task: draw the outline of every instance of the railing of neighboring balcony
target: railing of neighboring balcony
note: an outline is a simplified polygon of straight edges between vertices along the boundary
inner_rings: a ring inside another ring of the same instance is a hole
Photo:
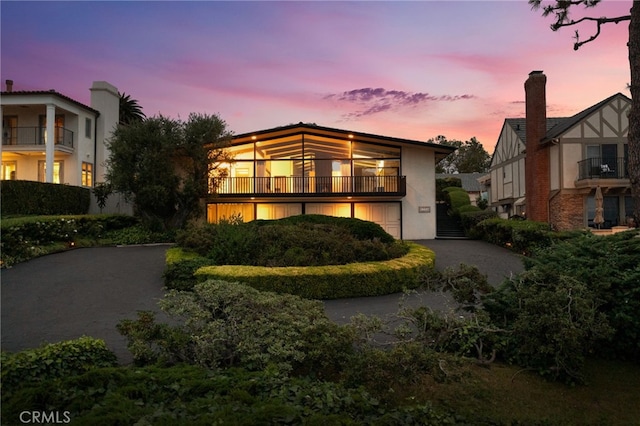
[[[616,158],[612,157],[594,157],[578,162],[579,170],[578,180],[599,178],[614,179],[629,179],[627,159],[620,157]]]
[[[2,144],[5,146],[17,145],[17,146],[40,145],[44,145],[45,141],[46,129],[41,127],[14,127],[10,128],[5,128],[3,132]],[[62,127],[56,127],[54,133],[55,144],[73,148],[74,144],[74,132]]]
[[[303,177],[299,176],[285,177],[274,176],[276,177],[237,177],[215,178],[210,181],[209,190],[210,194],[227,195],[262,195],[266,196],[315,194],[324,195],[406,195],[406,178],[402,176],[353,176]]]

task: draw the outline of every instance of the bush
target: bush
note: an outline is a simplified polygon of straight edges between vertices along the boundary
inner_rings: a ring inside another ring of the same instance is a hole
[[[74,215],[85,214],[89,211],[91,194],[90,189],[66,185],[16,180],[1,180],[0,185],[0,193],[3,216],[12,215]]]
[[[478,210],[474,211],[467,211],[460,214],[461,223],[467,234],[472,238],[479,238],[478,236],[479,232],[475,230],[476,225],[481,222],[488,219],[497,218],[498,214],[492,210]]]
[[[13,354],[2,352],[2,393],[12,392],[21,386],[52,379],[61,379],[66,377],[83,373],[93,368],[113,366],[117,364],[116,356],[108,349],[104,341],[87,337],[82,337],[77,339],[46,345],[40,348],[27,350]]]
[[[205,266],[196,271],[196,277],[201,280],[212,279],[243,282],[255,288],[262,290],[293,294],[306,298],[321,299],[382,295],[398,292],[420,286],[419,277],[427,270],[433,268],[435,254],[427,248],[414,243],[406,243],[410,249],[409,253],[403,257],[386,261],[324,266],[300,267],[283,267],[277,268],[254,266],[225,265],[221,266]]]
[[[508,248],[518,253],[525,254],[530,254],[539,248],[548,247],[553,242],[554,236],[548,224],[526,220],[509,220],[498,218],[492,218],[480,222],[472,229],[472,236],[500,246]]]
[[[464,191],[450,191],[447,197],[448,203],[450,207],[454,212],[463,207],[470,205],[470,199],[468,194]]]
[[[444,190],[446,188],[455,187],[462,188],[462,183],[460,178],[454,177],[449,177],[443,178],[436,179],[436,201],[446,201]]]

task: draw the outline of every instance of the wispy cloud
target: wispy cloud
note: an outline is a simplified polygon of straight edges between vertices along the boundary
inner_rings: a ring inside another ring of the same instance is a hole
[[[361,88],[334,94],[329,94],[324,96],[325,100],[333,101],[352,106],[357,109],[343,115],[344,118],[358,118],[383,112],[394,111],[406,107],[413,107],[435,102],[451,102],[472,99],[476,97],[470,94],[456,95],[433,95],[428,93],[418,92],[410,92],[399,90],[389,90],[382,88]]]

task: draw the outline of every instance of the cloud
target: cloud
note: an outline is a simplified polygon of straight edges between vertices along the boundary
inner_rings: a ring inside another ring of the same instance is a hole
[[[325,95],[323,99],[340,103],[357,108],[357,110],[344,114],[343,117],[349,119],[353,119],[371,115],[383,112],[394,111],[407,107],[412,107],[424,105],[434,102],[451,102],[463,100],[474,99],[474,95],[467,94],[459,95],[432,95],[428,93],[416,92],[410,92],[399,90],[389,90],[382,88],[361,88],[334,94]]]

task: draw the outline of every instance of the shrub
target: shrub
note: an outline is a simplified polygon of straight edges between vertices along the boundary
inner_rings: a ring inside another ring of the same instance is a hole
[[[455,187],[462,188],[462,183],[460,178],[454,177],[449,177],[445,178],[440,178],[436,179],[436,201],[446,201],[444,193],[445,188]]]
[[[518,253],[526,254],[530,254],[537,249],[543,247],[548,247],[553,241],[553,235],[548,224],[526,220],[509,220],[498,218],[492,218],[480,222],[473,228],[472,235],[476,237],[497,245],[506,247]]]
[[[93,368],[113,366],[117,364],[116,356],[106,346],[105,341],[88,337],[82,337],[77,339],[46,345],[40,348],[27,350],[13,354],[2,352],[2,393],[11,392],[21,386],[51,379],[61,379],[66,377],[83,373]]]
[[[382,295],[399,292],[409,288],[415,288],[420,285],[419,278],[426,270],[433,268],[435,254],[427,248],[414,243],[406,243],[410,249],[409,253],[403,257],[386,261],[355,263],[344,265],[301,267],[281,267],[277,268],[254,266],[225,265],[221,266],[205,266],[196,271],[196,277],[201,280],[212,279],[243,282],[257,289],[292,294],[307,298],[320,299]]]
[[[57,184],[16,180],[1,180],[0,185],[0,193],[3,216],[10,215],[72,215],[85,214],[89,211],[91,194],[88,188]]]
[[[462,190],[463,191],[453,191],[449,192],[447,197],[449,205],[453,211],[456,211],[464,206],[470,205],[470,199],[468,193]]]
[[[473,238],[478,238],[478,231],[475,230],[476,225],[481,222],[485,220],[493,218],[497,218],[498,214],[492,210],[477,210],[475,211],[470,211],[462,212],[460,215],[461,222],[468,235]]]

